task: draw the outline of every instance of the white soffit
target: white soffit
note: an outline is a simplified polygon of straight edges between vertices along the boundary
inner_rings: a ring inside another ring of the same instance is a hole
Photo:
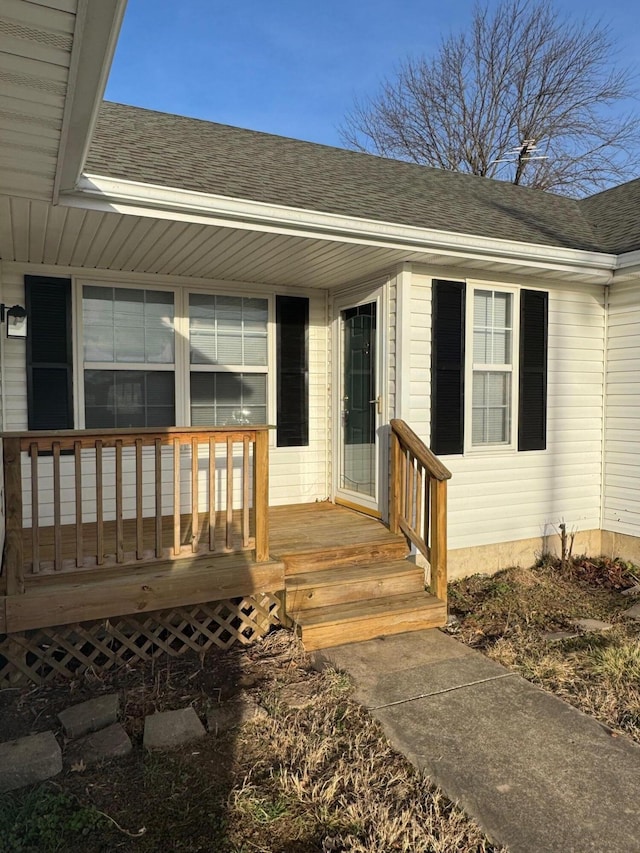
[[[87,141],[100,102],[126,0],[1,0],[0,10],[0,193],[28,198],[51,200],[54,196],[57,170],[66,179],[79,177]]]
[[[398,263],[410,262],[453,270],[451,275],[465,275],[465,270],[489,277],[493,275],[534,277],[539,281],[604,284],[611,274],[603,269],[586,270],[570,266],[547,267],[541,262],[528,264],[501,259],[394,245],[375,245],[359,240],[300,233],[281,233],[256,226],[252,228],[154,216],[143,210],[138,214],[53,205],[38,201],[0,196],[0,257],[6,262],[154,274],[166,277],[217,280],[221,279],[289,286],[333,288],[393,269]]]

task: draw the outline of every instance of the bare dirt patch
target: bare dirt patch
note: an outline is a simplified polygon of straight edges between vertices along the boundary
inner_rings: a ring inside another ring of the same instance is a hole
[[[584,711],[612,728],[640,741],[640,622],[625,619],[622,614],[637,600],[621,593],[638,582],[639,568],[619,560],[580,557],[561,561],[550,560],[529,569],[509,568],[492,576],[476,575],[450,584],[450,608],[460,622],[450,630],[461,640]],[[608,631],[578,631],[575,621],[585,618],[600,620],[614,626]],[[564,638],[554,637],[559,631],[572,635]]]
[[[55,714],[68,705],[115,689],[121,692],[125,726],[135,745],[130,755],[98,768],[68,768],[52,782],[0,798],[0,853],[64,851],[68,853],[154,853],[158,850],[221,853],[332,853],[376,853],[398,851],[445,853],[489,853],[494,850],[477,826],[388,745],[378,724],[352,698],[349,680],[333,671],[315,672],[291,634],[281,629],[248,649],[208,653],[204,659],[187,658],[116,673],[100,680],[87,677],[75,684],[9,692],[2,697],[3,738],[15,737],[52,728],[63,742]],[[145,753],[141,744],[144,714],[192,705],[204,721],[209,707],[240,695],[259,703],[267,713],[217,736],[212,734],[186,747],[168,752]]]

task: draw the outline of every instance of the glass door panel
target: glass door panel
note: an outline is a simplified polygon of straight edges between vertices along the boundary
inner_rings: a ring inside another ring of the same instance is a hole
[[[349,492],[354,492],[375,500],[377,491],[376,474],[377,461],[376,452],[377,379],[376,375],[376,302],[341,310],[342,337],[342,417],[339,488]]]

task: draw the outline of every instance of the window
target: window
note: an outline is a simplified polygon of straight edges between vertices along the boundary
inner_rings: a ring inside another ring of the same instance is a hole
[[[27,339],[27,394],[30,429],[116,428],[161,427],[177,425],[220,426],[267,424],[277,409],[277,446],[302,446],[308,444],[309,397],[308,380],[308,347],[309,301],[306,297],[278,296],[274,299],[187,291],[179,287],[164,288],[118,287],[88,283],[73,288],[71,279],[25,276],[25,288],[30,334]],[[277,348],[275,363],[270,364],[270,333]],[[74,377],[74,342],[79,373]],[[73,323],[74,315],[82,318],[76,329]]]
[[[433,282],[432,387],[432,449],[439,454],[455,454],[488,448],[516,448],[521,451],[546,449],[546,389],[548,293],[440,280]]]
[[[190,386],[192,425],[232,426],[267,423],[267,355],[268,301],[264,299],[191,293],[189,297]]]
[[[470,366],[472,390],[471,401],[471,433],[470,442],[472,447],[507,445],[512,444],[512,409],[515,375],[512,355],[513,351],[513,302],[516,294],[511,293],[474,288],[472,304],[473,317],[470,325],[472,337],[472,357]]]
[[[84,379],[85,428],[161,427],[175,425],[175,320],[174,297],[173,292],[86,285],[82,290]]]

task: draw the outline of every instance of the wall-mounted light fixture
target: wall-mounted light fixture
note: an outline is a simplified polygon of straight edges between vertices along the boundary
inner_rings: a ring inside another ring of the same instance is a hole
[[[6,321],[7,326],[6,331],[8,338],[25,338],[27,334],[27,313],[25,308],[19,305],[7,306],[3,302],[0,306],[0,325]]]

